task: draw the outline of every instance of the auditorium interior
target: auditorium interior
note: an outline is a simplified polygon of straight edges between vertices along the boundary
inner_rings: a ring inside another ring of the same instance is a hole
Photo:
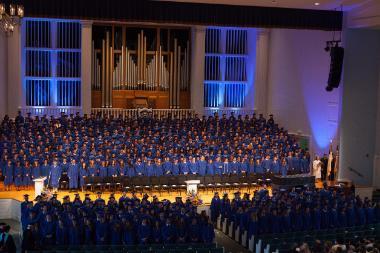
[[[242,252],[271,253],[291,253],[380,252],[380,0],[117,0],[0,0],[0,253],[237,253]]]

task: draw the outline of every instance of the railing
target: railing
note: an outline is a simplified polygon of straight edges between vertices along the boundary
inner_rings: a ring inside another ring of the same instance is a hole
[[[23,116],[24,115],[25,115],[30,112],[31,116],[42,116],[44,115],[58,117],[60,116],[62,112],[66,114],[67,115],[73,114],[75,115],[78,111],[81,115],[82,111],[82,107],[62,107],[64,106],[57,107],[33,106],[34,107],[29,107],[21,108],[20,110]]]
[[[151,114],[159,119],[163,118],[167,118],[169,114],[170,115],[179,119],[184,119],[194,117],[195,113],[195,111],[191,109],[148,109],[146,110],[134,109],[112,108],[92,108],[90,112],[96,114],[100,113],[104,118],[104,116],[108,116],[119,117],[120,114],[123,119],[130,118],[136,118],[146,113]]]
[[[255,112],[255,110],[249,110],[241,108],[228,108],[224,109],[212,108],[205,108],[204,113],[204,115],[209,116],[213,116],[217,112],[220,118],[223,114],[226,114],[228,118],[231,114],[232,113],[234,113],[236,118],[239,115],[245,116],[246,115],[252,116]]]

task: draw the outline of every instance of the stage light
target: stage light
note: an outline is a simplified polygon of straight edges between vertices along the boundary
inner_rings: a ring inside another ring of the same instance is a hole
[[[315,6],[319,6],[321,4],[319,2],[315,2],[314,4]]]

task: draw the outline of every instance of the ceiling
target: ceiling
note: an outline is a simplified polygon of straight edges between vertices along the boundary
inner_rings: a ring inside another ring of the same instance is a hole
[[[256,6],[274,7],[287,8],[312,9],[321,10],[333,10],[335,9],[340,10],[340,6],[342,5],[344,11],[349,11],[358,7],[371,0],[169,0],[167,1],[186,2],[202,3],[221,4],[239,5]],[[320,3],[317,5],[314,3]]]

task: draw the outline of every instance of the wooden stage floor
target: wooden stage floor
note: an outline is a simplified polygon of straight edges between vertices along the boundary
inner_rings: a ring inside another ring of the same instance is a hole
[[[26,190],[22,190],[18,191],[14,188],[10,191],[4,191],[3,183],[0,183],[0,199],[13,199],[21,201],[23,200],[23,194],[30,194],[30,200],[34,199],[34,188],[30,188]],[[167,199],[171,201],[174,201],[176,197],[182,197],[183,201],[186,201],[187,196],[185,191],[177,192],[178,191],[172,192],[163,191],[161,192],[152,192],[148,191],[147,193],[150,197],[150,201],[155,194],[159,200]],[[71,200],[73,200],[75,193],[79,193],[82,200],[83,200],[86,193],[90,194],[90,199],[95,200],[97,196],[96,192],[84,191],[71,191],[73,192],[65,191],[57,191],[58,199],[61,200],[66,196],[69,195]],[[210,190],[208,191],[200,190],[198,195],[205,205],[210,205],[214,192]],[[220,198],[224,193],[228,193],[230,199],[233,198],[233,194],[238,190],[233,188],[233,190],[219,191]],[[248,189],[243,187],[239,187],[242,197],[244,193],[250,193],[252,198],[254,189]],[[103,199],[107,200],[112,192],[105,192],[101,195]],[[121,191],[114,193],[117,201],[121,195]],[[323,185],[322,182],[316,182],[316,187],[320,189]],[[336,182],[329,182],[328,185],[334,185]],[[143,196],[140,194],[135,194],[140,198]],[[271,189],[272,188],[268,187],[269,192],[271,195]],[[126,195],[131,196],[131,192]]]

